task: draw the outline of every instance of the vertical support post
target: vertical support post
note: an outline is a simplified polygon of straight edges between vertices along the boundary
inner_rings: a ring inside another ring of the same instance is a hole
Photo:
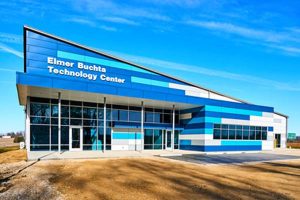
[[[58,152],[61,153],[61,94],[62,93],[58,92]]]
[[[175,134],[175,105],[173,105],[172,114],[172,151],[174,151],[174,146],[175,148],[174,142],[175,142],[174,138]]]
[[[107,121],[106,116],[106,111],[107,113],[106,106],[106,97],[104,97],[104,131],[103,135],[104,133],[103,142],[103,152],[107,151],[106,150],[106,124],[107,126],[106,122],[107,124],[106,119]]]
[[[142,100],[141,105],[141,152],[144,148],[144,103]]]
[[[28,153],[30,150],[30,98],[28,95],[27,100],[25,113],[26,121],[25,131],[26,147]]]

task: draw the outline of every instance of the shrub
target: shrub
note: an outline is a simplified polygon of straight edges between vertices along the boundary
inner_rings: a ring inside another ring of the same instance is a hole
[[[14,143],[18,143],[23,142],[25,141],[23,136],[16,136],[14,139]]]

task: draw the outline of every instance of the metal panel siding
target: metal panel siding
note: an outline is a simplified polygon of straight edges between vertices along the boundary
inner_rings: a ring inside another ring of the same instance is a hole
[[[220,112],[227,113],[238,114],[247,115],[262,116],[262,112],[250,110],[239,109],[235,108],[230,108],[214,106],[207,105],[206,107],[205,105],[205,110],[208,111]]]
[[[241,146],[246,145],[251,146],[262,145],[262,141],[258,141],[244,140],[221,140],[221,145],[224,146]]]
[[[262,150],[262,146],[210,146],[208,145],[204,146],[200,146],[184,145],[180,145],[180,149],[185,150],[203,151],[207,152],[224,151],[258,151]]]
[[[189,96],[185,95],[186,91],[204,92],[204,90],[171,78],[166,76],[160,75],[144,69],[137,67],[79,47],[27,30],[26,31],[26,61],[25,61],[28,74],[33,74],[51,77],[51,81],[55,82],[60,75],[49,74],[47,59],[48,56],[54,57],[55,51],[58,58],[64,61],[71,61],[75,63],[78,61],[91,65],[96,64],[106,68],[106,72],[104,74],[108,76],[117,76],[125,79],[125,83],[121,84],[99,80],[100,81],[92,81],[80,78],[76,78],[67,76],[61,76],[61,78],[65,79],[71,86],[62,85],[62,86],[56,84],[57,88],[67,88],[71,90],[77,90],[82,88],[82,91],[102,92],[106,94],[120,94],[120,95],[159,100],[186,103],[191,103],[197,105],[206,105],[219,106],[237,109],[243,109],[258,112],[273,112],[273,108],[248,104],[231,102],[206,98]],[[51,87],[53,86],[47,83],[37,83],[23,78],[20,84],[28,84],[34,86],[40,86]],[[78,85],[73,87],[74,82],[89,82],[87,87],[78,87]],[[105,85],[110,85],[113,91],[104,90],[99,88]],[[132,89],[133,87],[135,90],[134,95],[126,94],[126,92]],[[82,71],[100,75],[100,72],[94,72],[87,70]],[[146,82],[147,84],[141,83],[132,83],[131,80],[141,82],[141,80]],[[73,67],[73,71],[79,71],[78,67]],[[64,68],[57,65],[52,65],[56,68]],[[123,90],[116,88],[127,88]],[[146,85],[150,83],[150,87]],[[90,86],[93,84],[97,86]]]
[[[142,133],[135,132],[137,133],[133,132],[113,132],[112,137],[114,139],[142,139],[141,134]]]

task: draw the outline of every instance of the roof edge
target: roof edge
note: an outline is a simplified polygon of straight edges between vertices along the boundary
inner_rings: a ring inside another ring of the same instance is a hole
[[[210,89],[206,88],[190,82],[181,79],[155,70],[149,68],[123,59],[104,52],[88,47],[60,37],[47,33],[31,27],[25,25],[23,26],[24,30],[28,30],[45,36],[53,39],[58,40],[85,50],[90,51],[97,54],[111,58],[127,64],[132,65],[139,68],[150,71],[168,78],[174,79],[178,81],[195,87],[201,89],[217,94],[221,96],[229,98],[233,100],[238,101],[241,103],[257,105],[231,96],[226,95]],[[26,32],[27,31],[24,31],[24,36]],[[266,107],[271,107],[269,106],[263,106]]]

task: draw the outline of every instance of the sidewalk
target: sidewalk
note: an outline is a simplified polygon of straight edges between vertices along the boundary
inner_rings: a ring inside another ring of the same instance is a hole
[[[60,153],[56,152],[46,151],[32,151],[27,153],[28,157],[27,157],[29,161],[34,160],[44,160],[65,159],[86,159],[107,158],[112,158],[133,157],[141,157],[162,156],[180,156],[184,154],[204,154],[204,152],[193,151],[177,150],[172,151],[164,150],[146,150],[142,151],[107,151],[104,153],[101,151],[78,151],[80,152],[65,151]]]

